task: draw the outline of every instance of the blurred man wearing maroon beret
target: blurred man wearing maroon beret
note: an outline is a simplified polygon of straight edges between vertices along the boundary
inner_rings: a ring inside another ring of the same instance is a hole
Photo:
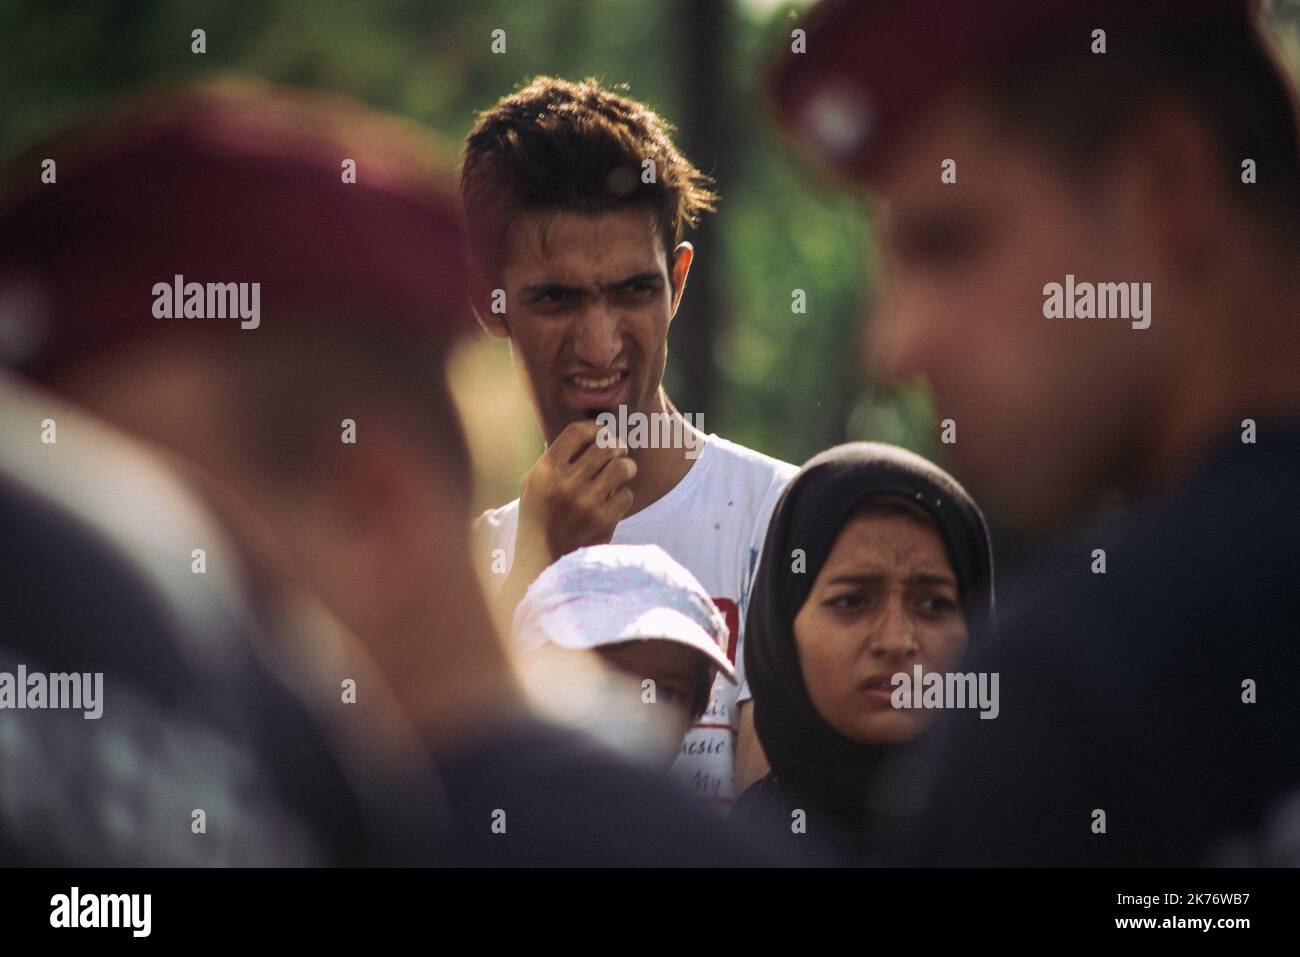
[[[114,424],[194,464],[270,580],[284,579],[314,595],[364,645],[387,688],[436,761],[450,811],[443,858],[457,864],[742,863],[754,857],[649,773],[629,768],[530,717],[481,597],[468,555],[468,460],[461,427],[447,389],[443,362],[470,317],[455,195],[442,186],[452,165],[417,127],[332,96],[222,83],[147,99],[36,148],[10,168],[0,208],[0,301],[7,303],[3,341],[8,364]],[[350,690],[357,703],[382,691],[357,681]],[[348,708],[348,674],[339,674],[337,707]]]
[[[487,683],[500,681],[504,659],[491,641],[479,643],[434,667],[435,645],[408,640],[411,632],[438,624],[472,633],[478,623],[454,619],[463,602],[438,610],[423,601],[428,579],[451,574],[403,550],[415,530],[431,538],[436,521],[453,528],[468,487],[467,454],[441,370],[442,356],[467,322],[458,211],[435,186],[447,163],[420,132],[333,95],[284,92],[241,83],[219,83],[136,101],[38,147],[12,166],[0,215],[0,294],[21,307],[9,310],[10,365],[111,422],[197,464],[218,486],[235,489],[264,545],[369,648],[409,714],[436,726],[434,711],[469,712]],[[40,164],[46,156],[57,163],[54,183],[41,183]],[[451,546],[432,549],[436,561],[457,564]]]
[[[833,2],[811,9],[767,78],[777,117],[805,156],[881,200],[886,290],[872,332],[882,372],[893,380],[924,376],[955,439],[949,447],[960,476],[995,505],[1003,519],[1057,540],[1005,610],[998,638],[969,668],[1000,673],[1003,699],[997,720],[953,711],[937,736],[931,795],[912,851],[928,863],[1148,864],[1297,863],[1292,835],[1300,814],[1300,660],[1291,643],[1300,613],[1300,497],[1300,165],[1293,94],[1249,2],[1238,0],[1073,3],[1068,0],[938,0]]]

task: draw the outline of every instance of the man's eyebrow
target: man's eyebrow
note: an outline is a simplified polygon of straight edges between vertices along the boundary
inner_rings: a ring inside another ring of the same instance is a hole
[[[528,285],[523,288],[523,294],[530,295],[553,293],[576,294],[585,294],[589,291],[588,287],[555,281],[544,281]],[[619,280],[611,284],[607,288],[616,290],[643,283],[662,282],[663,278],[661,273],[653,271],[645,271]]]
[[[895,243],[912,243],[929,240],[936,236],[945,236],[960,232],[977,232],[988,227],[987,216],[980,211],[966,204],[937,206],[928,205],[902,211],[894,210],[885,225],[885,235]]]
[[[960,225],[965,218],[959,211],[951,209],[942,209],[925,208],[902,213],[893,218],[888,227],[888,234],[896,238],[907,238],[941,229],[950,228],[954,225]]]
[[[636,284],[658,281],[662,281],[663,278],[661,273],[656,271],[646,271],[631,276],[613,283],[611,288],[620,288]]]
[[[544,281],[525,286],[523,292],[527,295],[550,293],[582,294],[587,291],[585,287],[567,284],[554,281]]]

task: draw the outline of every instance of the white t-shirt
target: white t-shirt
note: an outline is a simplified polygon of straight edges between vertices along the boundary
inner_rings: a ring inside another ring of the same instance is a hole
[[[737,725],[736,703],[750,697],[743,678],[742,629],[752,577],[757,566],[772,511],[786,483],[798,468],[711,434],[685,477],[663,497],[617,523],[612,539],[613,544],[656,544],[689,570],[708,591],[726,619],[729,628],[728,657],[735,664],[741,683],[739,687],[718,676],[706,711],[688,733],[671,771],[693,790],[707,798],[728,805],[735,799],[734,760]],[[495,564],[498,580],[503,583],[513,560],[519,501],[483,513],[474,526],[475,559],[493,569],[492,553],[501,548],[507,560]]]

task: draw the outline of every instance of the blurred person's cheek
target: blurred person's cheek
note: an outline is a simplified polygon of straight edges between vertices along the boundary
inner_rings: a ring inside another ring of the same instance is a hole
[[[972,367],[954,391],[960,406],[951,412],[960,422],[963,415],[971,426],[952,449],[956,461],[970,469],[972,482],[989,494],[1012,520],[1024,526],[1046,525],[1083,507],[1125,422],[1132,417],[1133,383],[1142,378],[1124,374],[1140,360],[1146,342],[1124,322],[1048,318],[1044,316],[1044,287],[1051,283],[1064,283],[1068,275],[1087,282],[1132,280],[1132,265],[1117,261],[1111,227],[1090,220],[1078,193],[1057,179],[1025,176],[1026,196],[1015,208],[1014,231],[1004,256],[989,270],[984,292],[970,291],[981,303],[979,329],[982,341],[970,349]]]
[[[943,317],[952,315],[948,298],[923,282],[899,277],[888,286],[883,301],[872,317],[874,327],[870,332],[868,342],[873,366],[878,375],[888,384],[897,385],[919,378],[933,382],[947,363],[945,355],[948,344],[945,340]]]

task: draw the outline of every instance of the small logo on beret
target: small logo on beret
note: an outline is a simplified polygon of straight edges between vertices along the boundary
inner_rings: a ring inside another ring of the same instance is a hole
[[[803,112],[803,126],[806,138],[813,148],[835,162],[842,162],[859,153],[866,145],[872,128],[872,111],[862,92],[850,86],[837,85],[820,88],[809,98]]]

